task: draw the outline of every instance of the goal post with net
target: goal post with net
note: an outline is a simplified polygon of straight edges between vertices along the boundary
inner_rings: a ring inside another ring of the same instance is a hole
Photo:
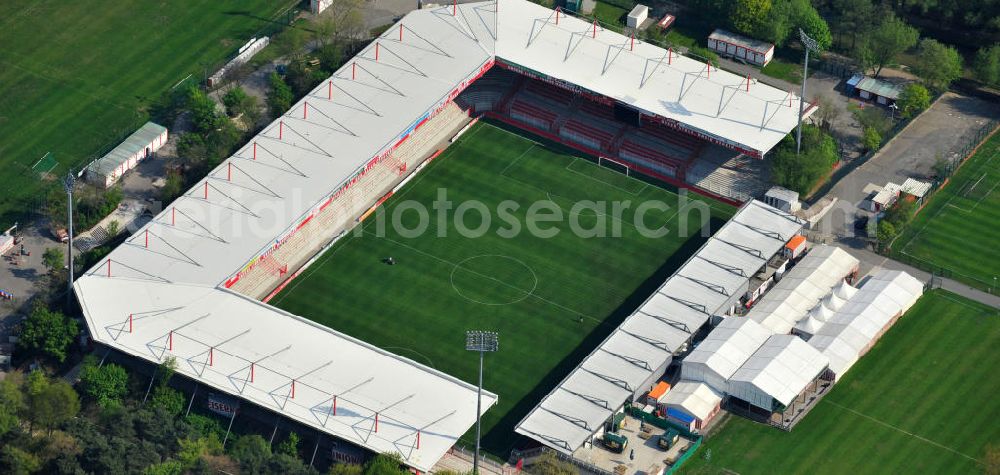
[[[43,178],[59,165],[52,152],[47,152],[36,162],[31,166],[31,170],[36,173],[42,178]]]
[[[613,159],[608,157],[600,156],[598,158],[598,165],[602,167],[608,168],[622,173],[627,176],[631,176],[631,169],[628,164],[619,160]]]

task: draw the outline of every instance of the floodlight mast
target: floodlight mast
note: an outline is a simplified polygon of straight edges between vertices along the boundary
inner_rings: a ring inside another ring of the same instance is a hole
[[[483,364],[485,352],[494,352],[498,351],[498,333],[489,331],[466,331],[466,350],[471,351],[475,351],[479,353],[479,368],[477,394],[476,437],[476,443],[474,459],[473,475],[478,475],[478,471],[480,452],[481,425],[480,421],[481,407],[481,399],[483,375]]]
[[[810,50],[819,52],[819,46],[817,42],[811,38],[800,28],[799,31],[800,35],[800,39],[805,48],[805,59],[801,91],[799,112],[798,116],[797,139],[797,145],[796,150],[797,156],[800,152],[801,146],[801,141],[802,123],[804,111],[804,102],[806,95],[806,87],[808,68],[809,54]]]
[[[73,246],[73,194],[76,178],[71,169],[64,180],[64,188],[67,194],[67,217],[68,247],[67,251],[68,255],[68,276],[67,299],[67,312],[71,311],[73,295],[74,273]]]

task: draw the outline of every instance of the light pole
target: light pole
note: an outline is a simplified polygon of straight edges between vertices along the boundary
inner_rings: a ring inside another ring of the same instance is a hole
[[[67,252],[68,258],[68,270],[67,313],[71,310],[72,303],[74,276],[73,243],[73,191],[75,183],[75,177],[71,169],[64,180],[64,188],[67,194],[67,216],[68,248]]]
[[[480,447],[481,425],[480,421],[481,409],[481,397],[483,382],[483,365],[485,352],[496,352],[498,349],[498,335],[496,332],[484,331],[466,331],[466,350],[471,351],[479,352],[479,366],[477,400],[476,443],[474,459],[473,475],[478,475],[478,471],[480,452]]]
[[[805,60],[802,81],[799,112],[798,117],[797,140],[797,156],[800,152],[801,146],[801,141],[802,123],[804,111],[804,102],[806,95],[806,87],[808,68],[809,54],[810,50],[819,51],[819,47],[817,42],[811,38],[800,28],[799,31],[801,40],[805,48]]]
[[[897,103],[893,103],[889,105],[889,109],[891,110],[891,120],[894,121],[895,119],[894,115],[896,111],[899,107],[895,104]]]

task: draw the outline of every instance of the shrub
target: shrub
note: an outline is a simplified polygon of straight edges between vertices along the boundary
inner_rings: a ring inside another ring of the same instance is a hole
[[[872,127],[864,127],[862,142],[866,150],[871,151],[877,151],[881,147],[882,137],[876,129]]]

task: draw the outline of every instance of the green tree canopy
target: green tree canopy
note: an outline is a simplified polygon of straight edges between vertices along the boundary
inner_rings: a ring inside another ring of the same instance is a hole
[[[187,107],[192,114],[192,122],[197,132],[204,133],[213,130],[221,126],[224,119],[218,111],[217,104],[200,89],[192,86],[188,91],[188,96]]]
[[[23,377],[19,372],[7,373],[5,378],[0,383],[0,438],[1,438],[17,429],[20,423],[19,415],[24,412],[26,405],[21,388]]]
[[[915,73],[928,85],[939,90],[947,89],[951,82],[961,77],[963,69],[962,58],[956,50],[933,39],[926,38],[920,41],[917,61],[913,68]]]
[[[65,360],[71,344],[79,332],[77,322],[56,311],[51,311],[41,304],[35,306],[31,314],[24,320],[18,342],[19,347],[26,351],[47,356],[61,363]]]
[[[771,0],[735,0],[732,5],[732,12],[729,17],[732,28],[738,32],[749,35],[755,35],[760,31],[764,23],[768,19],[772,5]]]
[[[973,70],[976,78],[988,85],[995,86],[1000,86],[1000,43],[987,47],[983,47],[977,52],[973,66]]]
[[[65,254],[60,246],[46,249],[43,253],[42,258],[44,265],[48,268],[50,273],[54,273],[62,270],[66,264]]]
[[[123,367],[113,364],[99,366],[95,358],[88,356],[84,362],[80,374],[80,389],[83,395],[103,406],[113,402],[121,402],[127,392],[128,380],[128,375]]]
[[[892,14],[888,14],[871,32],[859,41],[856,51],[856,58],[863,67],[872,70],[874,76],[878,77],[883,67],[895,60],[898,55],[916,44],[919,36],[917,30]]]
[[[778,146],[769,159],[772,181],[776,184],[798,192],[803,195],[808,194],[819,180],[829,172],[837,160],[837,152],[836,145],[832,137],[815,126],[807,125],[803,127],[801,154],[796,156],[796,144],[794,134],[789,134]]]
[[[895,102],[903,118],[909,118],[914,116],[929,107],[931,99],[929,91],[921,84],[912,83],[906,86],[900,94],[899,99]]]
[[[258,435],[254,434],[243,436],[238,438],[229,451],[229,453],[237,463],[239,463],[242,470],[247,473],[260,473],[266,465],[271,456],[271,450],[268,442]]]
[[[271,112],[272,116],[276,117],[280,116],[291,107],[294,97],[292,90],[288,85],[276,72],[272,72],[268,79],[270,87],[267,98],[269,108]]]
[[[863,130],[862,142],[866,150],[871,151],[877,151],[881,146],[882,137],[874,127],[865,127]]]

